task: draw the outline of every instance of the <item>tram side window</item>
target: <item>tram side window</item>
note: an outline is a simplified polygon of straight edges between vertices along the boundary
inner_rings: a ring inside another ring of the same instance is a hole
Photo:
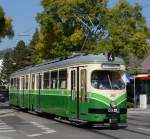
[[[52,71],[51,74],[51,87],[52,89],[56,89],[57,88],[58,80],[57,79],[58,75],[58,71]]]
[[[36,89],[41,89],[42,81],[42,75],[41,74],[37,74],[36,77]]]
[[[43,78],[43,83],[44,81],[43,88],[45,89],[49,89],[50,87],[50,72],[45,72]]]
[[[17,87],[16,85],[17,89],[20,89],[20,80],[21,79],[17,78]]]
[[[86,101],[87,99],[87,73],[86,69],[82,69],[80,73],[81,75],[80,83],[81,91],[81,101]]]
[[[13,78],[11,78],[11,87],[13,87]]]
[[[66,89],[67,87],[67,69],[63,70],[60,70],[59,73],[59,88],[62,89]]]
[[[26,75],[26,80],[25,85],[25,89],[28,89],[29,83],[29,77],[30,76]]]
[[[16,78],[14,78],[14,88],[16,88],[16,85],[17,81],[16,83]]]
[[[21,89],[24,90],[25,88],[25,79],[23,75],[21,78]]]
[[[31,87],[34,91],[35,87],[35,74],[32,74],[32,80]]]

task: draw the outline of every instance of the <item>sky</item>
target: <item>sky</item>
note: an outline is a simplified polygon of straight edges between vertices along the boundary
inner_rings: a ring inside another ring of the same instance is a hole
[[[40,4],[40,0],[0,0],[0,4],[3,8],[5,12],[6,16],[11,16],[13,19],[13,27],[15,34],[14,38],[11,40],[7,39],[7,38],[2,40],[2,41],[0,44],[0,50],[4,49],[9,48],[15,47],[17,43],[19,40],[23,40],[28,44],[32,38],[33,33],[34,33],[36,28],[39,26],[35,19],[35,18],[37,14],[38,13],[42,11],[42,8]],[[143,9],[143,14],[146,18],[147,24],[150,28],[150,0],[127,0],[131,3],[140,2],[144,8]],[[110,5],[111,5],[115,4],[118,0],[110,0]],[[19,36],[22,34],[26,34],[28,36]]]

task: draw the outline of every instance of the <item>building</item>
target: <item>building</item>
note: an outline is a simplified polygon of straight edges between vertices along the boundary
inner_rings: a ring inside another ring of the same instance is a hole
[[[147,101],[149,105],[150,103],[150,53],[141,63],[138,67],[137,69],[138,73],[137,75],[132,76],[132,77],[129,84],[128,83],[127,89],[128,97],[128,101],[133,102],[134,102],[134,98],[135,96],[136,104],[139,104],[139,95],[142,94],[146,94],[147,96]],[[135,91],[135,95],[134,93]]]

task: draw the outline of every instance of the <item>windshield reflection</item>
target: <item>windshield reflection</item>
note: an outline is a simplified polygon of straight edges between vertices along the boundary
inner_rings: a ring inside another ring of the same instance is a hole
[[[105,89],[109,90],[112,89],[116,90],[123,89],[125,88],[125,84],[122,79],[118,71],[117,72],[115,71],[103,71],[97,70],[93,72],[91,78],[91,83],[94,88],[99,89]]]

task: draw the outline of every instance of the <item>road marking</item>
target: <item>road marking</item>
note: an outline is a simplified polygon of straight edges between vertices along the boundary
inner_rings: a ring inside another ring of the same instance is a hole
[[[138,129],[146,131],[149,131],[150,133],[150,129],[142,128],[138,128]]]
[[[41,133],[47,134],[57,132],[54,130],[48,130],[46,131]]]
[[[28,135],[26,136],[32,137],[39,136],[45,134],[53,133],[56,132],[56,131],[44,125],[40,124],[36,122],[32,122],[32,120],[30,123],[39,128],[42,128],[40,129],[45,131],[41,133],[39,133]]]
[[[8,132],[15,132],[17,130],[0,130],[0,133],[5,132],[3,133]]]
[[[16,114],[10,114],[12,113],[8,114],[4,114],[0,115],[0,117],[5,117],[10,116],[14,116]]]
[[[5,130],[14,129],[11,127],[2,127],[4,128],[0,128],[0,130]]]
[[[50,130],[50,128],[46,127],[44,127],[40,129],[44,130]]]
[[[131,112],[131,114],[135,113],[142,114],[149,114],[150,112],[150,111],[128,111],[129,115]]]
[[[29,137],[35,137],[43,135],[39,133],[34,134],[26,135]]]
[[[4,125],[6,123],[0,123],[0,125]]]
[[[5,123],[1,120],[0,121],[0,133],[5,132],[15,132],[17,130],[14,129],[12,129],[14,128],[10,126]]]

